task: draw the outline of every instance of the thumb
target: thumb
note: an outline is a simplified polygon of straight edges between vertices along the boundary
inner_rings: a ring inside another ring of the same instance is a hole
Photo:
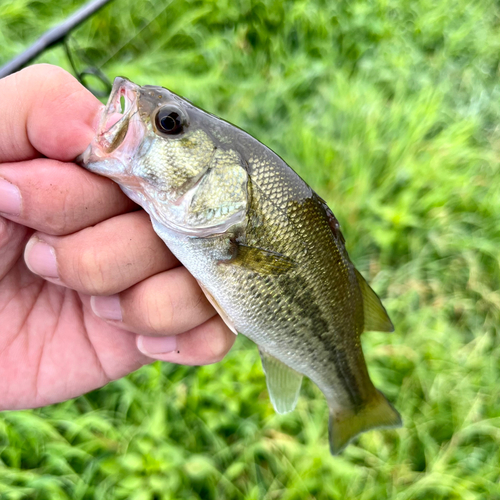
[[[102,104],[70,74],[61,68],[47,64],[33,65],[0,81],[0,109],[2,109],[2,127],[0,131],[0,162],[17,161],[43,156],[64,161],[72,160],[81,153],[91,141],[96,127],[97,116]]]

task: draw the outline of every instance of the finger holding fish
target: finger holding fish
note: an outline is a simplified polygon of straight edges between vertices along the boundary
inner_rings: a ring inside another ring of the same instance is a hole
[[[136,205],[126,197],[116,184],[103,177],[89,174],[73,163],[44,158],[38,158],[31,160],[0,164],[0,179],[7,181],[7,186],[0,186],[0,211],[1,215],[21,225],[52,235],[67,235],[119,215],[137,209]]]
[[[65,236],[55,236],[36,232],[26,246],[25,257],[28,267],[35,273],[53,282],[89,295],[109,295],[120,292],[153,275],[179,265],[178,261],[155,234],[150,225],[146,223],[147,217],[143,211],[136,211],[108,219],[95,225]]]
[[[136,333],[151,336],[168,336],[180,334],[201,325],[215,316],[216,312],[210,304],[201,290],[196,281],[184,267],[180,266],[154,275],[119,293],[109,296],[93,296],[91,302],[92,308],[95,314],[103,319],[116,322],[120,327]]]
[[[43,156],[62,161],[70,161],[84,149],[95,133],[98,116],[103,104],[69,73],[59,67],[46,64],[35,64],[0,80],[0,101],[2,112],[2,130],[10,132],[0,134],[0,162],[23,161]]]
[[[90,300],[90,305],[95,315],[113,325],[136,334],[136,345],[140,352],[151,358],[180,364],[195,365],[204,365],[220,361],[229,351],[235,340],[235,335],[226,325],[209,303],[197,283],[184,267],[177,267],[146,279],[119,294],[108,296],[93,296]]]
[[[159,335],[135,334],[127,329],[118,321],[107,321],[103,325],[102,318],[91,313],[86,321],[86,325],[92,333],[91,341],[101,351],[101,360],[105,365],[112,379],[118,378],[143,365],[158,360],[179,364],[195,366],[211,364],[220,361],[229,351],[234,343],[236,337],[218,316],[214,316],[190,329],[176,335]],[[92,311],[92,297],[82,294],[80,297],[86,311]],[[122,351],[119,356],[114,355],[117,347]],[[109,352],[108,358],[104,358],[103,352]],[[109,349],[103,349],[103,344],[107,345]]]
[[[164,330],[178,335],[163,334],[161,321],[156,321],[157,335],[154,339],[146,328],[143,336],[125,329],[119,322],[105,321],[92,312],[91,295],[69,288],[66,283],[75,283],[75,288],[102,293],[113,293],[162,273],[166,267],[179,265],[162,243],[158,249],[153,241],[158,240],[148,220],[141,219],[138,207],[125,196],[116,184],[83,170],[70,161],[85,148],[94,134],[93,123],[101,104],[72,77],[61,69],[46,65],[32,67],[0,81],[2,118],[0,137],[0,355],[0,409],[31,408],[63,401],[102,386],[166,355],[165,343],[172,345],[172,337],[177,349],[169,354],[175,363],[204,364],[219,360],[232,344],[233,336],[206,303],[199,307],[193,304],[195,314],[185,309],[185,314],[195,319],[175,326],[175,315]],[[22,256],[29,239],[27,259],[35,272],[33,257],[45,268],[37,271],[46,281],[28,270]],[[95,238],[103,227],[105,231],[97,246]],[[197,310],[207,311],[197,316]],[[34,230],[39,232],[30,240]]]
[[[154,232],[144,211],[138,211],[119,216],[66,236],[57,236],[35,233],[26,247],[25,258],[29,268],[51,282],[76,290],[85,295],[91,295],[89,305],[95,315],[120,329],[132,332],[143,339],[136,343],[141,352],[155,359],[162,359],[169,352],[170,361],[182,364],[202,365],[220,360],[229,350],[234,342],[235,336],[218,316],[193,277],[178,261]]]
[[[217,315],[204,323],[184,333],[174,336],[165,337],[137,336],[136,341],[139,351],[149,357],[163,361],[186,365],[196,366],[210,364],[221,361],[231,348],[236,338],[233,333]]]

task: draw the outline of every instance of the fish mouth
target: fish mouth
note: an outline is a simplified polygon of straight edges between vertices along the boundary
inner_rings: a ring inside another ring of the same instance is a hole
[[[101,118],[98,130],[98,139],[100,147],[107,153],[110,154],[122,144],[126,138],[131,118],[137,111],[137,94],[139,87],[123,77],[117,77],[114,81],[111,93]]]
[[[145,134],[145,126],[139,116],[137,103],[140,87],[123,77],[117,77],[114,81],[108,102],[102,112],[96,135],[84,153],[77,158],[76,162],[88,169],[100,173],[96,163],[107,159],[120,160],[124,169],[129,161],[133,158]],[[105,172],[108,177],[111,172]]]

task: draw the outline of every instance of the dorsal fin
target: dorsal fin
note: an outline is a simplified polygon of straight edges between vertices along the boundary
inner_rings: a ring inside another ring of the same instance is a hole
[[[394,332],[394,327],[386,311],[379,298],[356,268],[354,269],[363,299],[364,319],[364,331]],[[340,224],[326,202],[320,197],[316,195],[319,202],[323,208],[333,235],[339,241],[345,245],[345,240],[340,228]]]
[[[356,276],[361,292],[363,299],[364,321],[364,331],[394,332],[394,327],[386,311],[379,298],[366,281],[356,268],[355,270]]]
[[[324,200],[315,193],[316,196],[320,204],[324,210],[330,227],[332,232],[336,239],[341,241],[342,244],[345,244],[345,239],[340,229],[340,224],[335,216],[332,211]]]

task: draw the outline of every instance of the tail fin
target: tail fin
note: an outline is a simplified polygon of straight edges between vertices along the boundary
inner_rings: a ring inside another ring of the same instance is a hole
[[[345,411],[335,412],[330,409],[329,432],[330,450],[333,455],[339,454],[354,437],[360,433],[376,428],[398,427],[402,425],[402,421],[399,414],[387,400],[381,392],[377,391],[375,397],[359,410]]]

